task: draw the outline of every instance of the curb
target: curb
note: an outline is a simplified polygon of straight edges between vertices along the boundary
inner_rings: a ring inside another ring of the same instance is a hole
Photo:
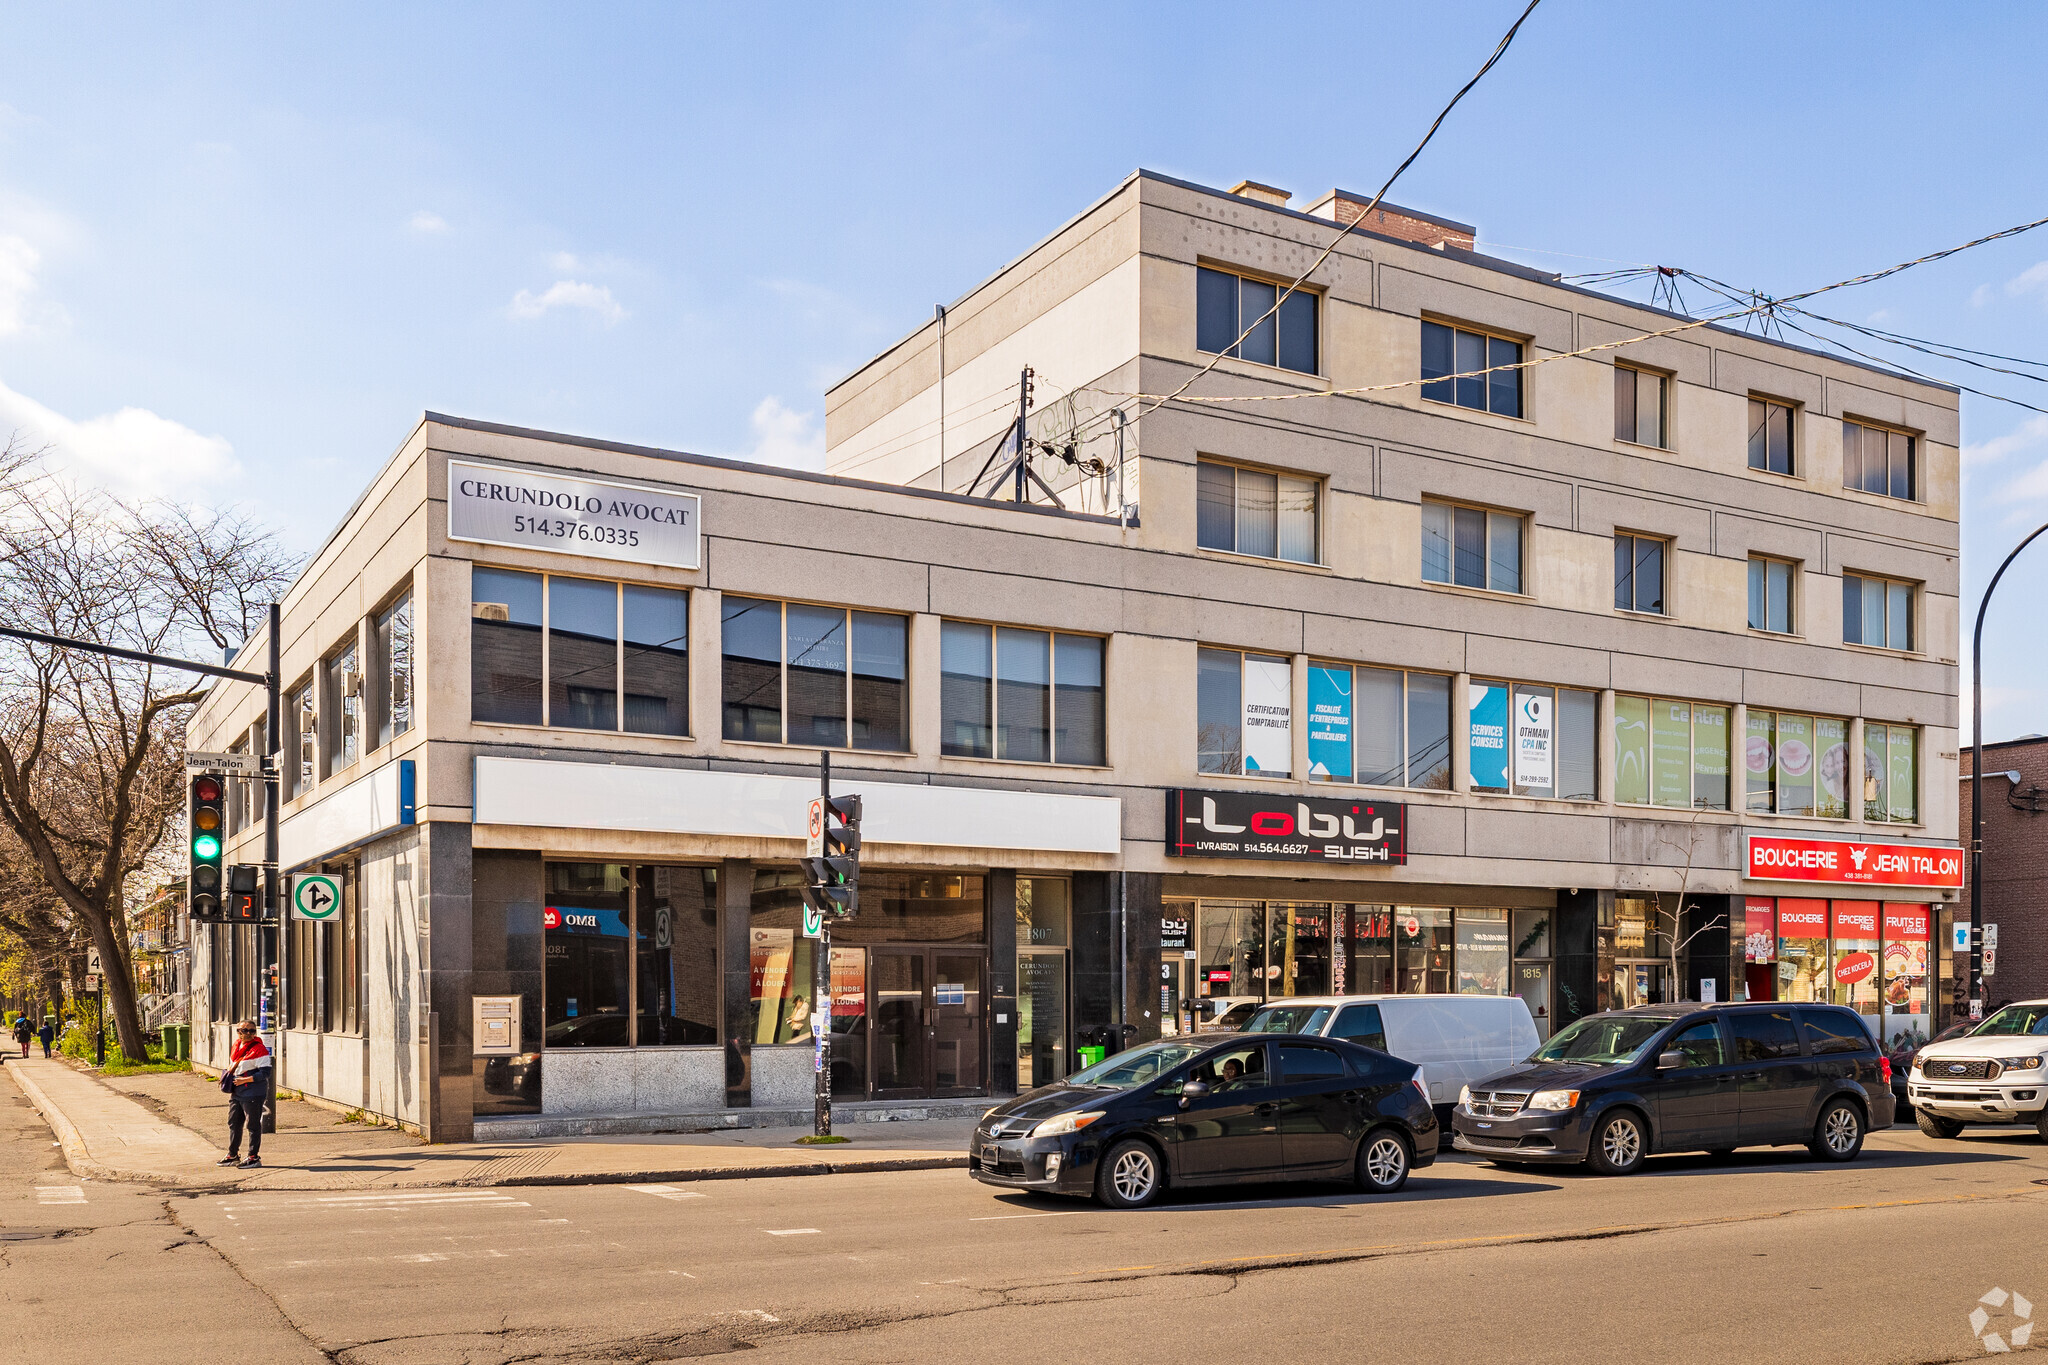
[[[16,1084],[49,1125],[57,1138],[68,1168],[76,1177],[119,1182],[124,1177],[92,1159],[76,1127],[26,1073],[17,1068],[8,1068],[9,1072]],[[129,1176],[128,1178],[156,1179],[154,1176]]]
[[[941,1169],[965,1169],[970,1165],[967,1156],[910,1158],[846,1164],[818,1163],[678,1169],[674,1170],[511,1176],[501,1180],[454,1180],[447,1184],[472,1188],[593,1185],[838,1175]]]

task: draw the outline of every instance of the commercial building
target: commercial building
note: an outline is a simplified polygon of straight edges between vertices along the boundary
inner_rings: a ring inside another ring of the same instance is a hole
[[[1938,1011],[1955,887],[1956,393],[1755,336],[1678,319],[1474,253],[1470,228],[1388,207],[1346,238],[1268,323],[1252,326],[1363,205],[1337,191],[1298,214],[1260,185],[1227,194],[1142,172],[828,393],[828,472],[817,475],[427,415],[308,565],[284,603],[286,870],[335,877],[337,914],[292,925],[283,1082],[450,1136],[725,1121],[808,1106],[811,1020],[829,1008],[834,1090],[844,1101],[927,1105],[1041,1083],[1065,1073],[1084,1044],[1184,1027],[1188,1005],[1336,990],[1521,992],[1545,1029],[1606,1005],[1669,998],[1840,998],[1911,1032]],[[831,1001],[812,1001],[795,866],[819,749],[868,807],[860,913],[834,933]],[[258,1006],[256,929],[200,930],[194,978],[197,1059],[224,1056],[227,1020]],[[256,691],[223,683],[194,718],[194,749],[266,748]],[[253,861],[258,837],[245,793],[228,856]],[[1022,420],[1030,468],[1007,465]]]
[[[1987,1013],[1999,1003],[2048,997],[2048,879],[2048,737],[2033,735],[1984,745],[1983,914],[1989,948],[1983,1003]],[[1962,749],[1959,775],[1960,827],[1968,831],[1972,793],[1971,750]],[[1957,1009],[1967,1008],[1967,938],[1956,945]],[[1968,883],[1957,920],[1966,932],[1968,921]]]

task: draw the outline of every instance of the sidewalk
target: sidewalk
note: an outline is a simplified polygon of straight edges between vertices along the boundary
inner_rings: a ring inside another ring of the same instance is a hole
[[[643,1183],[961,1167],[973,1119],[857,1125],[848,1144],[814,1148],[796,1144],[802,1129],[768,1128],[711,1133],[617,1136],[426,1145],[402,1130],[362,1127],[311,1103],[287,1100],[279,1104],[279,1131],[265,1137],[264,1168],[248,1171],[214,1165],[224,1153],[226,1098],[202,1074],[171,1073],[102,1079],[63,1060],[9,1058],[4,1065],[15,1083],[52,1126],[72,1173],[84,1178],[145,1183],[181,1190],[271,1189],[338,1190],[463,1186]]]

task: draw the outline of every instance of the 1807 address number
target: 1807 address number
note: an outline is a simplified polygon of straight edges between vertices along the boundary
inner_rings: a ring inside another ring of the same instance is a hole
[[[514,521],[514,532],[535,534],[549,537],[631,547],[639,546],[639,535],[637,529],[624,529],[593,525],[561,519],[548,519],[515,514]]]

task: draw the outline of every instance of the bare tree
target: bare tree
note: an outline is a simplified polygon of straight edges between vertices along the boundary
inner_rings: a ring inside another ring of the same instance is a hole
[[[93,654],[10,641],[0,646],[0,825],[18,841],[57,901],[99,951],[119,1046],[134,1061],[146,1056],[125,931],[128,885],[175,826],[183,809],[184,720],[206,691],[193,675]],[[236,644],[254,602],[272,600],[288,580],[291,564],[272,538],[235,515],[188,511],[160,503],[134,506],[39,473],[11,440],[0,458],[0,617],[25,629],[173,656]],[[206,546],[184,546],[184,536],[210,537]]]
[[[1682,934],[1689,887],[1699,849],[1701,830],[1699,820],[1704,808],[1697,805],[1681,827],[1668,822],[1659,825],[1652,846],[1671,850],[1681,870],[1678,890],[1674,893],[1656,892],[1653,899],[1654,913],[1658,922],[1653,928],[1664,933],[1668,951],[1674,997],[1681,991],[1680,956],[1694,940],[1726,920],[1724,915],[1696,924],[1691,932]],[[1675,828],[1684,830],[1682,839],[1673,832]],[[1696,913],[1700,908],[1696,902],[1691,907]]]

